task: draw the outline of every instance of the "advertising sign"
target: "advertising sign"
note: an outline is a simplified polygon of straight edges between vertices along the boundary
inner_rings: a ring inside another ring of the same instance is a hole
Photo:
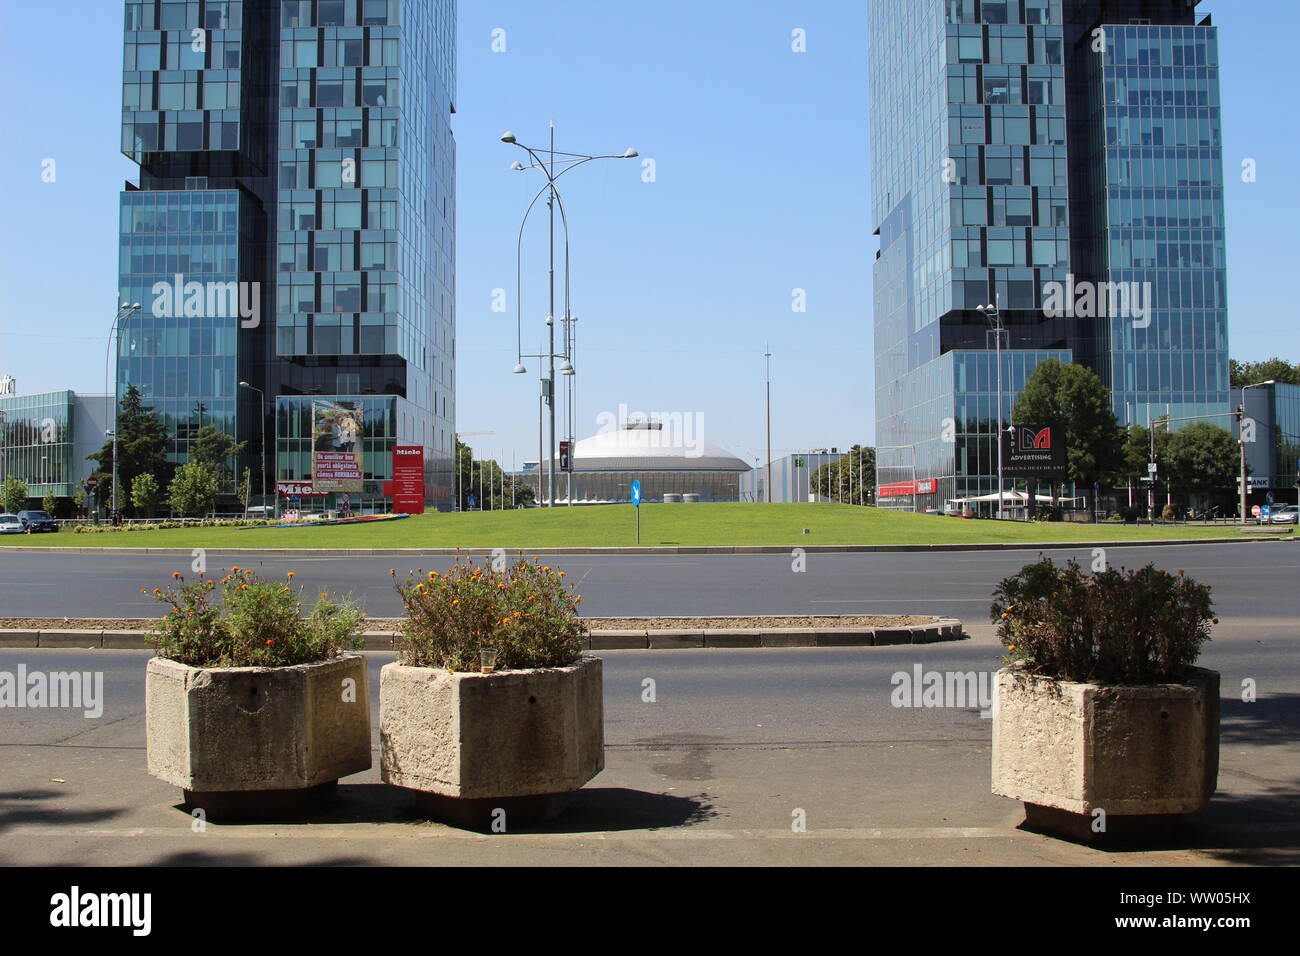
[[[315,492],[310,482],[283,481],[276,483],[276,490],[278,494],[294,498],[303,497],[323,497],[324,493]]]
[[[915,481],[900,482],[881,485],[878,492],[879,498],[903,497],[921,494],[934,494],[937,489],[937,479],[920,479]]]
[[[393,509],[394,513],[423,514],[425,498],[424,463],[424,449],[420,446],[395,446],[393,450],[392,463],[393,480],[385,487],[393,501]]]
[[[318,400],[312,403],[313,438],[312,467],[312,485],[317,492],[362,492],[364,475],[362,445],[363,410],[358,402]]]
[[[1067,463],[1065,427],[1056,425],[1014,425],[1002,433],[1003,453],[1003,472],[1008,477],[1033,478],[1058,481],[1065,479]]]
[[[559,454],[560,470],[564,472],[573,472],[572,445],[570,441],[564,440],[559,443]]]

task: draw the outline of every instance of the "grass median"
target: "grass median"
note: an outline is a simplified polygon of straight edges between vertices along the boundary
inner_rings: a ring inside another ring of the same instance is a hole
[[[1018,543],[1028,545],[1096,541],[1139,541],[1186,538],[1242,538],[1235,526],[1156,526],[971,520],[827,503],[773,504],[740,503],[648,504],[641,505],[641,546],[723,546],[876,545]],[[31,546],[133,548],[305,549],[380,549],[590,547],[636,546],[635,513],[630,504],[489,512],[433,513],[398,521],[342,526],[287,528],[227,528],[145,529],[79,535],[67,530],[57,534],[0,536],[0,546]]]

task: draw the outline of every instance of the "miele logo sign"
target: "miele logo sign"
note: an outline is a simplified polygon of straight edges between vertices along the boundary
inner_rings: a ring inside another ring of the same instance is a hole
[[[417,456],[421,453],[420,449],[397,447],[393,449],[395,454],[403,456]]]

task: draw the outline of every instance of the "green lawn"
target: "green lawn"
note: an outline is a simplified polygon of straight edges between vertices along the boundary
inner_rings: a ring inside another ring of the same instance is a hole
[[[870,545],[1015,542],[1029,544],[1098,540],[1137,540],[1208,537],[1241,538],[1235,526],[1146,527],[1111,524],[1026,523],[928,516],[828,503],[804,504],[704,503],[696,504],[647,504],[641,507],[641,542],[642,546],[817,545]],[[604,547],[635,545],[635,514],[630,504],[454,514],[433,513],[394,522],[318,528],[194,529],[142,530],[101,534],[9,535],[0,537],[0,546],[279,548],[302,549]]]

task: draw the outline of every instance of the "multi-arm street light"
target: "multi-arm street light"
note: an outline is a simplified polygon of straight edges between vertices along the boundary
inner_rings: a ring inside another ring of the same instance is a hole
[[[264,510],[267,502],[267,489],[266,478],[267,472],[266,449],[266,439],[265,396],[263,390],[256,387],[245,381],[240,381],[238,386],[255,391],[259,394],[259,403],[261,422],[261,451],[262,491],[262,505]],[[265,517],[265,511],[262,516]]]
[[[549,407],[550,453],[547,459],[548,487],[547,506],[554,507],[556,497],[555,358],[562,358],[561,373],[569,377],[569,432],[572,441],[573,417],[573,345],[571,325],[574,320],[570,308],[570,274],[568,216],[555,183],[562,175],[588,162],[599,159],[631,159],[639,154],[629,147],[623,154],[587,155],[555,151],[554,123],[551,123],[549,145],[544,151],[522,144],[509,130],[501,137],[502,141],[525,150],[532,161],[528,167],[514,161],[509,168],[516,171],[541,170],[547,182],[529,204],[521,223],[517,245],[517,363],[513,373],[524,374],[523,356],[547,360],[549,375],[541,380],[541,402]],[[546,352],[527,356],[522,353],[521,258],[523,228],[534,205],[546,193],[549,221],[549,304],[546,322],[548,329],[549,344]],[[565,233],[564,326],[564,351],[557,354],[555,344],[555,206],[560,208]],[[541,485],[541,458],[542,409],[539,403],[539,493]],[[545,152],[547,159],[542,159],[539,152]],[[568,501],[572,505],[571,485]]]
[[[119,403],[115,386],[110,396],[113,407],[113,428],[105,433],[112,439],[111,513],[110,518],[118,511],[118,413]],[[111,328],[106,349],[106,361],[105,392],[109,394],[109,361],[113,351],[113,343],[115,335],[120,342],[120,324],[122,320],[140,311],[141,307],[140,302],[132,303],[121,302]],[[116,375],[112,379],[116,387]]]

